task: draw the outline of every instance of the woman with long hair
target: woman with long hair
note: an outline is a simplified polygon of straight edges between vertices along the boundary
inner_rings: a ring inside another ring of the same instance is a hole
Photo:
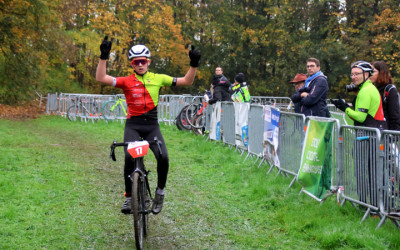
[[[382,61],[376,61],[372,63],[373,69],[374,67],[374,72],[370,79],[375,85],[378,89],[381,96],[382,103],[384,114],[389,130],[396,130],[400,131],[400,112],[399,97],[397,87],[393,84],[393,80],[388,67],[386,63]]]

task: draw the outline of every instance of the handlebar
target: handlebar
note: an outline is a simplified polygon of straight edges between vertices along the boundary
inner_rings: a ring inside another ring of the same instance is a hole
[[[126,142],[118,143],[117,141],[113,141],[113,142],[110,147],[111,148],[110,153],[110,158],[114,161],[116,161],[115,152],[115,148],[117,147],[124,146],[128,146],[129,143],[134,143],[132,142]],[[152,141],[146,141],[151,145],[157,145],[159,151],[161,156],[162,156],[162,152],[161,147],[162,142],[157,139],[159,138],[155,137]]]

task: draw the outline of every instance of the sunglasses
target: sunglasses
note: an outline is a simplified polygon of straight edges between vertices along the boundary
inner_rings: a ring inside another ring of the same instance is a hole
[[[131,64],[134,65],[136,65],[137,66],[141,64],[142,65],[144,65],[148,63],[148,59],[138,59],[136,60],[132,60]]]

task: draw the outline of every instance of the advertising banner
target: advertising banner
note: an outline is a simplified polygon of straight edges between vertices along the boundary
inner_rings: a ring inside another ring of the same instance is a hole
[[[250,107],[250,103],[234,103],[235,107],[235,145],[239,147],[243,147],[247,148],[248,144],[248,115]]]
[[[265,106],[264,121],[264,152],[263,154],[269,163],[279,168],[280,164],[277,152],[278,152],[278,146],[279,127],[280,115],[280,111],[268,105]]]
[[[323,198],[326,193],[326,191],[330,189],[331,185],[332,154],[333,138],[332,138],[335,121],[319,121],[311,118],[308,123],[302,154],[299,172],[298,173],[297,180],[303,188],[302,191],[319,200]]]

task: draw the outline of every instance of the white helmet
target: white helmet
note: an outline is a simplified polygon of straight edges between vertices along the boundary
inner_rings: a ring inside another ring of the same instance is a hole
[[[151,54],[150,55],[150,50],[144,45],[135,45],[129,50],[129,54],[128,56],[129,60],[132,60],[133,58],[140,57],[145,57],[150,58]]]

